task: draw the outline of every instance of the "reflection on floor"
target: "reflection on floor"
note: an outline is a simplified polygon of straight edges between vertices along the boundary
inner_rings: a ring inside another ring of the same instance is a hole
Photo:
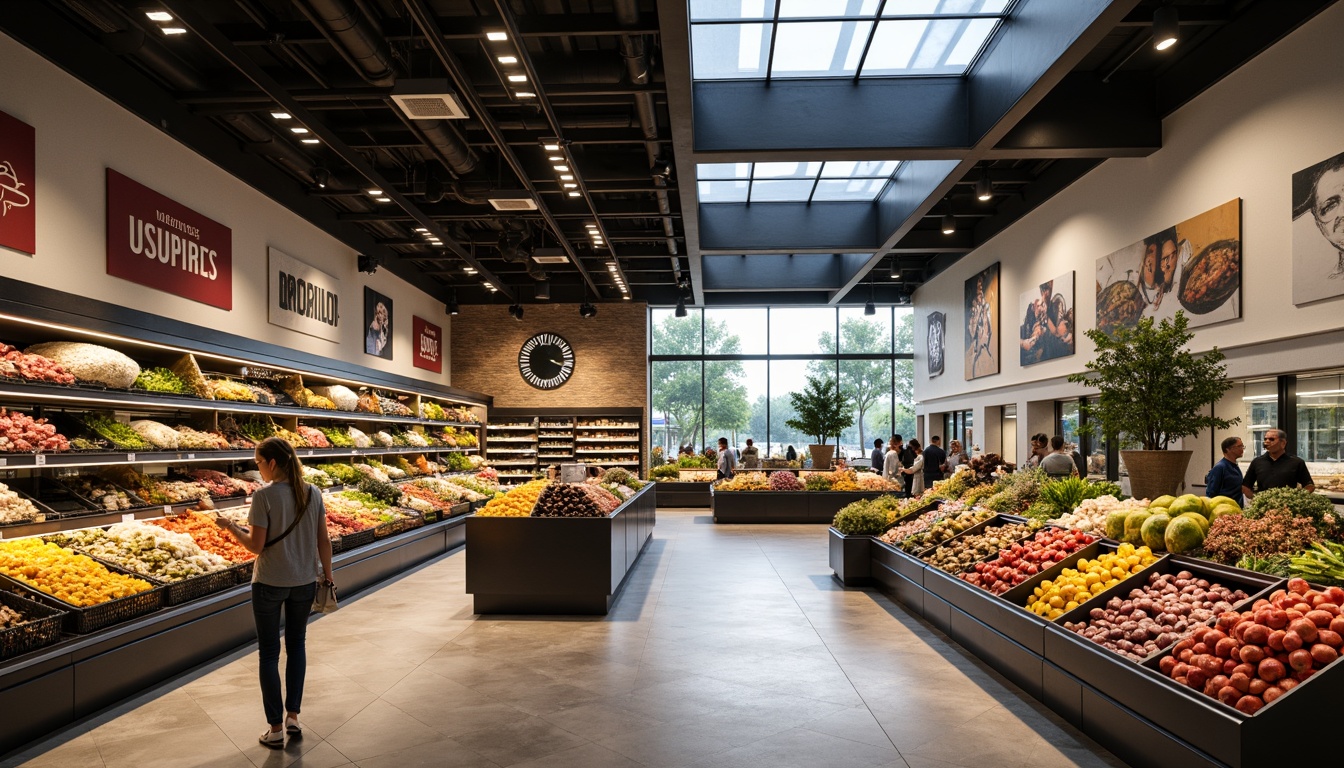
[[[274,753],[255,742],[263,723],[252,648],[65,731],[0,766],[224,767],[543,766],[699,766],[983,768],[1123,765],[1110,755],[884,596],[867,590],[844,590],[829,575],[825,526],[714,526],[700,512],[660,510],[655,536],[611,615],[597,618],[476,618],[464,589],[464,552],[449,555],[344,605],[338,613],[316,620],[309,629],[309,674],[303,717],[308,734]]]

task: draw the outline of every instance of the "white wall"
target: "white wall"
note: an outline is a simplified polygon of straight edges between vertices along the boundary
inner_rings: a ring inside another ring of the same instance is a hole
[[[916,349],[915,393],[921,413],[974,407],[978,426],[988,407],[1017,402],[1019,417],[1030,412],[1026,404],[1080,395],[1088,390],[1063,380],[1092,357],[1093,345],[1080,331],[1095,327],[1095,260],[1163,228],[1240,197],[1242,201],[1242,318],[1196,329],[1192,346],[1199,351],[1217,345],[1229,354],[1229,373],[1236,378],[1344,366],[1344,296],[1296,308],[1291,298],[1291,174],[1344,150],[1344,66],[1340,62],[1337,43],[1344,33],[1344,5],[1335,5],[1163,121],[1163,149],[1144,159],[1111,159],[922,287],[915,296],[916,329],[924,328],[930,311],[947,313],[947,375],[928,379],[924,349]],[[1076,272],[1077,353],[1071,356],[1022,368],[1016,350],[1019,295],[1070,269]],[[1001,263],[1001,373],[969,382],[960,376],[963,347],[963,281],[996,261]],[[1031,429],[1025,423],[1017,430],[1018,456],[1024,456]],[[1202,477],[1205,467],[1197,455],[1190,471]]]
[[[33,257],[0,247],[0,275],[134,308],[154,314],[433,383],[449,384],[449,319],[442,304],[384,269],[369,277],[356,270],[356,252],[6,36],[0,34],[0,68],[6,83],[0,91],[0,109],[36,128],[37,254]],[[108,166],[232,229],[233,265],[233,310],[226,311],[106,275],[105,214]],[[267,247],[274,247],[341,280],[343,340],[338,344],[271,325],[267,320]],[[394,300],[394,353],[391,361],[363,354],[363,288],[366,284]],[[411,335],[413,313],[444,328],[444,368],[442,376],[412,367]]]

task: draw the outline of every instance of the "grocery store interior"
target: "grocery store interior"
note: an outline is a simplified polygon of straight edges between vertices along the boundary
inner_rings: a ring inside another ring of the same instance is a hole
[[[0,9],[0,413],[0,766],[957,766],[1280,766],[1282,733],[1328,716],[1344,687],[1344,145],[1333,127],[1344,121],[1343,6],[1325,0],[18,0]],[[280,550],[258,552],[235,533],[276,496],[257,446],[272,437],[291,447],[323,505],[340,610],[308,616],[302,729],[266,741],[254,607]],[[1055,464],[1034,436],[1061,438]],[[1327,743],[1296,756],[1330,764]]]

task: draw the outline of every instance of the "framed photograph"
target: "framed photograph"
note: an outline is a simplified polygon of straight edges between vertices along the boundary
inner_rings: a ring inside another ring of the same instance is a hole
[[[1300,305],[1344,294],[1344,152],[1292,174],[1293,209],[1292,214],[1293,304]]]
[[[969,380],[1000,373],[999,346],[999,288],[1000,264],[996,262],[965,282],[965,379]]]
[[[393,332],[393,301],[365,285],[364,290],[364,344],[366,354],[380,357],[389,360],[393,359],[393,348],[392,344]]]
[[[1172,318],[1179,309],[1185,313],[1192,328],[1240,318],[1241,256],[1240,248],[1241,234],[1240,199],[1236,199],[1169,227],[1097,260],[1096,287],[1096,327],[1108,334],[1122,328],[1134,328],[1143,317]]]
[[[926,341],[928,375],[930,379],[940,376],[944,373],[945,361],[946,315],[942,312],[936,311],[929,314]]]
[[[1074,287],[1076,272],[1070,271],[1021,294],[1019,304],[1019,332],[1020,364],[1024,366],[1072,355],[1075,351]]]

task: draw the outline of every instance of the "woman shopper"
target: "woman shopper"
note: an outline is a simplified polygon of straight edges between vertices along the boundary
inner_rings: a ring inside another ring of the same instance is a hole
[[[331,543],[326,529],[326,514],[320,489],[303,481],[302,466],[292,445],[273,436],[258,444],[254,457],[262,478],[270,484],[254,494],[248,519],[250,527],[244,528],[221,516],[216,522],[250,551],[257,554],[253,572],[252,602],[258,640],[260,686],[268,727],[259,737],[260,744],[277,749],[283,747],[286,732],[295,737],[303,733],[299,720],[306,669],[306,626],[317,590],[319,567],[324,585],[333,583]],[[279,669],[281,608],[284,612],[286,663],[283,707]]]
[[[922,447],[917,439],[912,438],[908,443],[908,447],[914,454],[914,459],[910,467],[902,469],[902,473],[909,476],[908,495],[910,499],[922,495],[924,488],[924,477],[923,473],[924,463],[924,458]]]
[[[945,472],[947,476],[951,476],[959,466],[967,462],[967,457],[963,448],[962,444],[959,440],[953,439],[949,444],[945,466]]]

